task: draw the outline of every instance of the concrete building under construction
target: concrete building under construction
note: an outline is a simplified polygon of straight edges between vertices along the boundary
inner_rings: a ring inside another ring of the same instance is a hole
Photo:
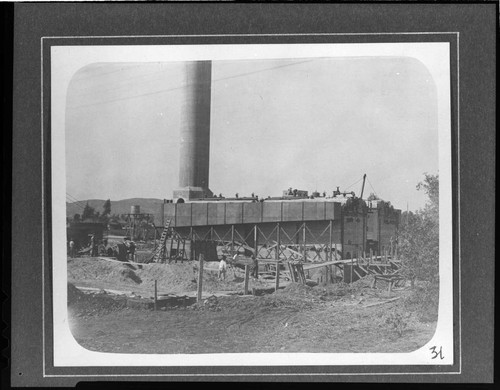
[[[259,259],[318,261],[356,257],[369,253],[377,255],[395,251],[396,237],[401,212],[382,200],[366,201],[352,193],[342,193],[337,189],[331,196],[315,193],[310,195],[305,191],[290,190],[275,198],[259,199],[253,196],[229,198],[215,197],[209,187],[211,75],[211,61],[186,62],[185,76],[187,89],[181,113],[179,186],[173,193],[173,199],[162,205],[165,226],[168,220],[169,239],[165,249],[166,258],[196,259],[199,252],[214,260],[222,253],[233,254],[238,253],[255,254]]]

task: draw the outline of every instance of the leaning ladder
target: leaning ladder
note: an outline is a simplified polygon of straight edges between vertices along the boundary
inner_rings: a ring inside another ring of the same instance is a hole
[[[165,259],[166,243],[167,238],[168,234],[170,228],[171,220],[167,220],[164,226],[163,232],[162,233],[160,239],[159,245],[154,249],[153,254],[150,260],[150,262],[161,262]]]

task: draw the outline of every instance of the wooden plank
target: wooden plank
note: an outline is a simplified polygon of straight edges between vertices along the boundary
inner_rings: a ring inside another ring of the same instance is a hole
[[[362,279],[362,277],[356,270],[356,268],[355,270],[353,266],[353,272],[357,275],[359,279]],[[352,280],[351,281],[352,283]]]
[[[380,305],[395,301],[399,299],[401,299],[401,297],[394,297],[396,298],[389,299],[385,301],[369,304],[363,307],[371,307]]]
[[[347,260],[338,260],[325,262],[319,263],[314,263],[304,264],[303,266],[304,270],[309,270],[318,268],[331,265],[344,264],[349,263],[352,261],[349,259]]]

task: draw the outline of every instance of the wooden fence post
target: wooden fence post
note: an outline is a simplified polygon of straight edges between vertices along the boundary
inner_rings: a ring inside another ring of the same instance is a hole
[[[205,255],[201,254],[199,256],[199,262],[198,279],[197,298],[197,302],[201,302],[202,298],[202,292],[203,274],[203,270],[204,256]]]
[[[276,271],[275,288],[275,292],[278,291],[279,287],[279,283],[280,269],[280,264],[278,260],[276,263]]]
[[[248,264],[246,265],[245,266],[245,271],[244,288],[244,295],[248,295],[248,290],[249,278],[250,268]]]
[[[351,260],[350,275],[350,283],[354,282],[352,281],[353,273],[353,267],[354,263],[352,257]]]
[[[157,311],[158,307],[157,309],[157,280],[155,280],[154,283],[154,311]]]

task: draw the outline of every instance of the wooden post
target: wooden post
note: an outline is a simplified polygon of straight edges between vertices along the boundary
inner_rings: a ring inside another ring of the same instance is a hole
[[[393,282],[391,279],[389,282],[388,288],[388,292],[389,296],[391,295],[392,291],[392,286]]]
[[[303,226],[303,260],[305,263],[306,257],[306,225],[304,221]]]
[[[202,298],[202,292],[203,274],[204,255],[200,254],[199,257],[199,265],[198,278],[197,297],[197,302],[201,302]]]
[[[279,260],[280,242],[280,225],[278,221],[277,226],[277,239],[276,243],[275,258],[278,262]]]
[[[332,220],[330,220],[329,223],[329,249],[330,253],[329,260],[332,261],[333,259],[332,247],[333,241],[332,223]]]
[[[157,311],[157,280],[155,280],[154,283],[154,311]]]
[[[169,259],[169,263],[170,263],[172,259],[172,255],[173,245],[174,236],[173,231],[170,238],[170,246],[169,257],[168,255]]]
[[[325,279],[326,283],[324,284],[328,285],[329,283],[329,267],[327,266],[325,266]]]
[[[234,225],[231,225],[231,256],[234,256]]]
[[[350,277],[350,283],[352,283],[353,271],[353,260],[351,257],[351,262]]]
[[[190,254],[188,260],[195,260],[196,258],[194,254],[194,241],[193,228],[191,225],[190,230]]]
[[[244,295],[248,295],[248,288],[249,280],[250,268],[248,264],[246,265],[245,266],[245,271],[244,288]]]
[[[257,260],[258,254],[258,233],[257,226],[255,223],[254,230],[254,255]]]
[[[335,243],[334,247],[335,253],[335,260],[338,260],[337,248],[337,244]]]
[[[275,288],[275,292],[278,291],[279,287],[279,283],[280,269],[280,264],[278,260],[276,263],[276,271]]]

